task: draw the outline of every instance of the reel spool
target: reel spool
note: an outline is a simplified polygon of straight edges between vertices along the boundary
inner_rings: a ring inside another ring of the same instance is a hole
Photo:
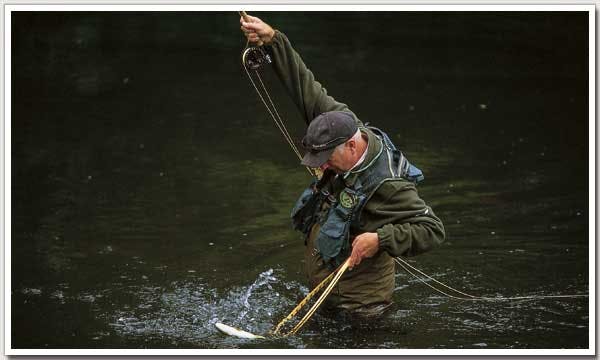
[[[269,54],[261,47],[248,47],[244,52],[242,56],[242,61],[245,67],[251,70],[256,70],[267,64],[273,63]]]

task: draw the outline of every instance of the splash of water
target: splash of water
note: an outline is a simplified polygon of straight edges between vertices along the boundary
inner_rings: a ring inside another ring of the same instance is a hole
[[[267,285],[270,291],[272,287],[269,283],[269,281],[274,281],[278,280],[273,276],[273,269],[270,269],[258,275],[257,279],[247,290],[242,300],[244,308],[240,313],[237,319],[238,322],[242,320],[251,309],[251,306],[249,302],[249,299],[252,294],[252,292],[262,286]]]
[[[265,333],[273,327],[273,315],[284,313],[296,304],[298,294],[309,290],[295,282],[284,281],[285,276],[279,274],[279,270],[268,269],[260,274],[250,285],[235,287],[223,293],[209,286],[199,278],[188,279],[181,281],[172,282],[168,288],[160,286],[132,286],[123,288],[123,293],[113,295],[131,299],[130,303],[122,305],[120,309],[111,311],[105,315],[108,326],[119,336],[135,339],[141,339],[145,342],[176,344],[187,344],[191,346],[234,347],[239,346],[239,340],[222,336],[214,327],[215,322],[222,322],[258,334]]]

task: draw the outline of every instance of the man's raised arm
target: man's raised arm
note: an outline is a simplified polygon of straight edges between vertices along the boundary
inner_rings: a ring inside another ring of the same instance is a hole
[[[242,30],[250,42],[262,42],[273,55],[274,69],[303,116],[307,124],[320,114],[329,111],[346,111],[352,113],[358,124],[362,125],[356,116],[351,112],[346,104],[338,102],[332,97],[328,95],[326,90],[315,78],[313,74],[307,67],[299,55],[293,48],[289,40],[282,32],[275,30],[257,17],[247,16],[248,22],[241,18]]]

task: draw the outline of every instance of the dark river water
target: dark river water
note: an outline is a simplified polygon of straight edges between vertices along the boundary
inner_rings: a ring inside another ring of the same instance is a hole
[[[290,227],[289,210],[309,179],[254,92],[239,62],[244,43],[236,12],[16,13],[12,17],[12,130],[11,339],[13,348],[291,348],[526,349],[589,348],[589,301],[586,297],[488,302],[460,301],[438,294],[398,267],[393,311],[374,324],[358,324],[317,314],[301,332],[292,337],[251,341],[223,336],[213,325],[219,321],[257,333],[267,333],[308,291],[302,269],[303,241]],[[406,261],[442,282],[470,294],[489,297],[587,294],[589,289],[588,104],[588,13],[435,13],[287,13],[265,12],[257,14],[285,32],[332,96],[348,104],[362,120],[383,129],[427,176],[418,191],[444,222],[448,240],[436,250]],[[306,126],[269,67],[263,76],[294,138],[300,139]]]

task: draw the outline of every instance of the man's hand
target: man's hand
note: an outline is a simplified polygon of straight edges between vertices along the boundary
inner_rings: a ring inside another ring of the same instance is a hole
[[[259,43],[260,46],[262,43],[267,44],[271,42],[274,36],[275,32],[273,28],[259,18],[247,15],[246,18],[249,21],[245,21],[244,17],[240,17],[241,29],[244,33],[248,40],[251,42]]]
[[[379,248],[379,239],[377,233],[368,232],[359,235],[353,240],[352,247],[352,252],[350,256],[350,260],[349,267],[351,269],[355,266],[360,264],[361,261],[365,258],[370,258],[376,254]]]

